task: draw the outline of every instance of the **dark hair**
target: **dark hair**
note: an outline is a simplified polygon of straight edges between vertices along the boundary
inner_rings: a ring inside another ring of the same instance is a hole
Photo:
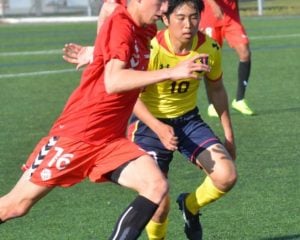
[[[169,16],[173,13],[176,8],[183,5],[184,4],[191,4],[197,9],[199,13],[203,11],[204,7],[204,5],[203,0],[169,0],[168,3],[168,9],[166,13],[165,14],[166,17],[169,18]]]

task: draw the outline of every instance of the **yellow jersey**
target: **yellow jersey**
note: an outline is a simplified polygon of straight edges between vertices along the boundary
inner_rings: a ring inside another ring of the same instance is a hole
[[[158,118],[174,118],[182,115],[195,108],[197,103],[197,93],[200,81],[204,75],[210,80],[215,81],[221,79],[222,75],[221,54],[221,50],[218,44],[208,36],[200,32],[194,36],[191,51],[185,55],[178,55],[173,52],[169,36],[169,31],[166,29],[157,33],[156,37],[151,40],[151,51],[148,70],[155,70],[172,67],[176,65],[180,62],[189,59],[197,54],[204,53],[209,55],[208,59],[208,63],[211,67],[211,71],[208,73],[199,73],[199,79],[191,79],[189,78],[175,81],[169,80],[147,86],[143,91],[140,96],[141,99],[153,115]]]

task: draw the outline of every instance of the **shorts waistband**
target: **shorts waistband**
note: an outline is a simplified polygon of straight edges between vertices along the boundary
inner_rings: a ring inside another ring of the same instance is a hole
[[[198,107],[193,108],[195,109],[189,111],[181,116],[173,118],[157,118],[160,120],[166,123],[170,123],[177,124],[187,122],[194,118],[194,117],[199,116],[199,111]]]

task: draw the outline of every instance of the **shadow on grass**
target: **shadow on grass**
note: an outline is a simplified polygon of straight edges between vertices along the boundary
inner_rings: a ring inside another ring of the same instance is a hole
[[[294,234],[296,235],[283,236],[277,237],[265,238],[259,239],[262,240],[300,240],[300,234]]]

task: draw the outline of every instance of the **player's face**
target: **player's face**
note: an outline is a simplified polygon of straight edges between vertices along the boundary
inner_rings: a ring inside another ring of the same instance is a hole
[[[168,0],[141,0],[143,12],[142,10],[142,15],[144,24],[152,24],[161,19],[162,15],[167,11],[168,7]]]
[[[198,30],[198,27],[200,18],[199,13],[196,9],[192,3],[188,2],[182,5],[181,5],[174,9],[173,13],[171,13],[169,19],[168,19],[164,16],[163,18],[164,22],[168,27],[170,34],[171,38],[184,44],[191,42],[193,37],[194,37]]]

